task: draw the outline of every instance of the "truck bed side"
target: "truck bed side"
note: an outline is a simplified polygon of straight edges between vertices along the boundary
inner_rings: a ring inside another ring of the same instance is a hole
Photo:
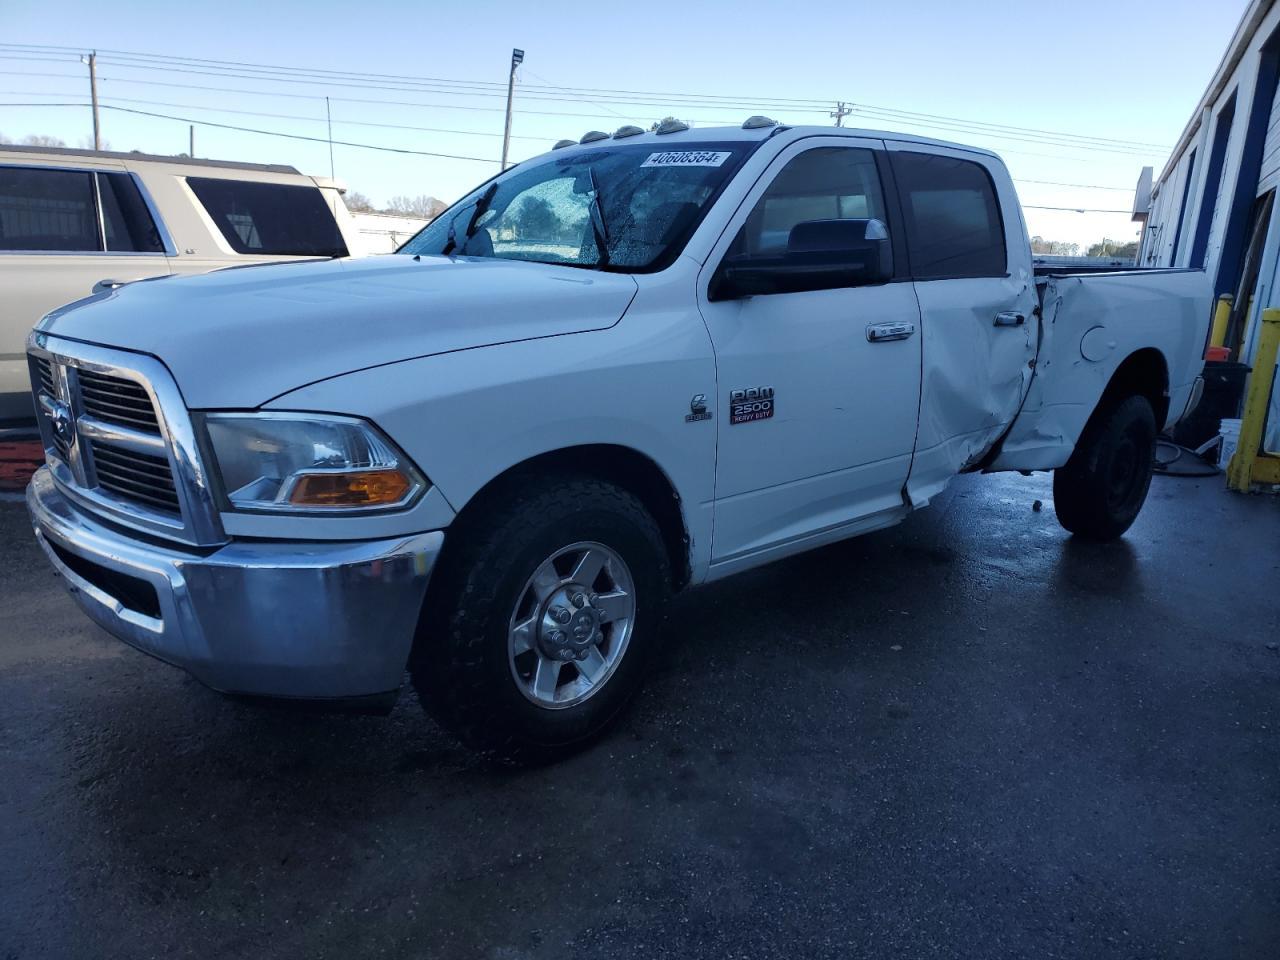
[[[1197,270],[1132,270],[1103,273],[1058,273],[1037,279],[1042,314],[1041,337],[1034,376],[1026,401],[989,470],[1050,470],[1066,464],[1089,418],[1115,374],[1125,362],[1159,361],[1164,380],[1165,410],[1156,412],[1162,428],[1181,418],[1193,386],[1203,366],[1203,351],[1211,315],[1212,288],[1205,272]]]

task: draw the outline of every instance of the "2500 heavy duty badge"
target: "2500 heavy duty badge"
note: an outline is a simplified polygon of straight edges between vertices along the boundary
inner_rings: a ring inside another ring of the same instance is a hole
[[[772,418],[776,408],[773,387],[763,386],[730,391],[730,424],[734,425]]]

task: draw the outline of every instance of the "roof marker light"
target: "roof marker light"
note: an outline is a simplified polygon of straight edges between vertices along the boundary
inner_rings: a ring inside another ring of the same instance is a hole
[[[746,120],[742,125],[742,129],[757,129],[777,126],[777,121],[761,115],[753,115]]]
[[[659,135],[669,134],[689,130],[688,124],[682,121],[674,119],[666,119],[656,129],[655,133]]]
[[[555,143],[552,149],[556,150],[575,145],[578,142],[570,139],[561,139]]]
[[[583,144],[609,139],[609,134],[597,130],[593,130],[583,135],[579,141],[579,143]]]
[[[625,125],[617,129],[613,135],[614,139],[619,139],[638,135],[642,135],[645,131],[641,127],[633,125]]]

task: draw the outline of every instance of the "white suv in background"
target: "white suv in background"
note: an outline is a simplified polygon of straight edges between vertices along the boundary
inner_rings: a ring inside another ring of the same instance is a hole
[[[32,325],[51,310],[109,285],[179,273],[197,273],[233,265],[307,258],[345,256],[361,248],[336,182],[304,175],[292,167],[54,148],[0,146],[0,285],[4,303],[0,315],[0,427],[22,425],[34,418],[25,348]]]

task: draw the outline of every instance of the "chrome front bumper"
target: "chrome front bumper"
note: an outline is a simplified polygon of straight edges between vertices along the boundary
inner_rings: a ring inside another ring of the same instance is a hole
[[[39,543],[85,613],[114,636],[162,660],[184,668],[206,685],[226,693],[291,698],[349,698],[382,694],[400,687],[428,580],[444,539],[440,531],[370,542],[233,542],[206,553],[155,544],[93,519],[58,490],[47,466],[40,468],[27,489],[27,503]]]

